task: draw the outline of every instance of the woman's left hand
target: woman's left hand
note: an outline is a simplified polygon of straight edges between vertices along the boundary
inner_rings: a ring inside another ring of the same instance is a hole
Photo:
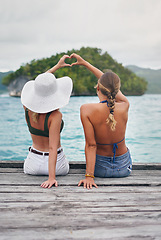
[[[48,179],[48,180],[42,183],[41,186],[43,188],[51,188],[54,184],[56,188],[58,185],[57,181],[55,180],[57,179]]]
[[[82,183],[84,186],[84,188],[91,189],[92,189],[92,186],[96,187],[97,189],[98,187],[95,183],[93,178],[89,177],[86,177],[88,178],[79,181],[78,185],[79,187]]]

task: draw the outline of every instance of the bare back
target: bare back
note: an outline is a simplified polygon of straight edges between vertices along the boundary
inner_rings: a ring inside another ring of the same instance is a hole
[[[127,146],[126,148],[124,137],[125,137],[126,125],[128,118],[128,108],[129,106],[127,102],[116,102],[115,104],[114,117],[117,122],[115,131],[112,131],[109,125],[105,122],[108,117],[110,112],[108,107],[106,103],[102,103],[86,104],[82,106],[82,114],[85,114],[92,125],[94,133],[95,141],[97,148],[96,153],[103,156],[113,156],[113,146],[112,144],[116,143],[120,142],[118,145],[118,148],[116,152],[116,156],[121,155],[127,152]],[[84,127],[85,134],[86,136],[86,127]],[[110,144],[112,145],[100,145],[102,144]],[[87,134],[90,135],[89,131]],[[123,140],[122,142],[119,141]],[[83,126],[85,126],[84,123]]]
[[[53,141],[54,143],[54,137],[56,140],[55,134],[56,136],[56,131],[53,131],[51,125],[56,125],[56,126],[61,124],[61,119],[62,115],[59,111],[55,110],[57,111],[53,111],[49,117],[48,121],[49,137],[35,135],[30,133],[33,143],[33,147],[40,151],[47,152],[49,152],[49,138],[53,139],[51,141],[51,142]],[[31,126],[36,129],[38,129],[44,131],[44,124],[46,116],[46,112],[45,114],[39,114],[39,118],[37,123],[33,121],[32,114],[32,113],[30,110],[28,113]],[[57,148],[61,147],[60,146],[60,137],[59,135],[59,140],[57,144],[58,145]],[[60,133],[60,126],[59,128],[58,127]],[[25,110],[25,107],[24,108]],[[52,124],[53,123],[55,124]]]

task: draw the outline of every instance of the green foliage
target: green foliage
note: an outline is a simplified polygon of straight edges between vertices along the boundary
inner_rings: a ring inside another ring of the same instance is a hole
[[[0,93],[5,92],[3,91],[7,91],[7,87],[3,85],[2,84],[2,79],[6,76],[12,73],[11,72],[11,71],[7,72],[0,72]]]
[[[3,79],[3,84],[7,85],[16,78],[20,76],[27,76],[31,79],[35,79],[36,76],[41,73],[44,72],[56,64],[59,60],[64,54],[70,55],[74,52],[78,54],[93,65],[101,70],[105,72],[109,69],[118,74],[121,80],[121,89],[125,95],[142,95],[146,90],[147,84],[143,78],[138,77],[131,71],[123,67],[122,64],[117,63],[107,52],[102,53],[102,50],[97,48],[83,47],[79,50],[72,49],[66,53],[55,54],[57,55],[46,58],[39,60],[32,60],[29,64],[28,62],[25,66],[21,66],[16,72],[10,74]],[[73,66],[72,68],[68,67],[62,68],[56,71],[54,75],[58,78],[66,75],[72,78],[74,86],[74,90],[73,91],[75,95],[95,95],[95,91],[94,86],[96,85],[97,81],[96,77],[88,70],[84,67],[80,66]],[[76,61],[76,59],[66,59],[66,62],[71,64],[71,63]]]
[[[155,94],[161,94],[161,69],[153,70],[155,69],[145,68],[141,68],[133,65],[129,65],[128,67],[127,65],[127,68],[134,72],[137,76],[144,78],[148,83],[148,85],[146,93]]]

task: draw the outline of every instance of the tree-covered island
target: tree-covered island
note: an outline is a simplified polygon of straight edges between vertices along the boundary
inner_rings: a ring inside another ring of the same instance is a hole
[[[2,79],[2,83],[7,86],[16,79],[22,77],[26,77],[31,80],[31,79],[35,79],[37,75],[49,69],[58,62],[61,57],[65,54],[70,55],[74,52],[78,54],[93,65],[98,68],[104,72],[111,70],[118,74],[121,80],[121,91],[126,95],[140,95],[144,94],[147,88],[147,82],[143,78],[136,76],[133,72],[128,69],[123,67],[121,64],[116,61],[106,52],[102,53],[102,49],[87,47],[83,47],[79,50],[73,49],[65,53],[64,52],[54,55],[49,58],[45,58],[38,60],[33,60],[25,65],[20,67],[19,69],[13,72],[6,76]],[[55,74],[56,78],[58,78],[66,75],[72,78],[74,86],[73,91],[73,95],[79,96],[82,95],[95,95],[97,90],[93,89],[97,82],[96,77],[83,66],[75,66],[71,67],[65,67],[58,70]],[[66,59],[66,62],[71,63],[77,60],[75,59]]]

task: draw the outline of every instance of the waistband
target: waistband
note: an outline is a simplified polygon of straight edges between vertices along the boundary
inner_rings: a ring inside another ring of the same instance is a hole
[[[49,156],[49,152],[42,152],[37,150],[32,147],[29,147],[29,151],[35,154],[46,156]],[[57,154],[60,154],[63,150],[63,148],[61,147],[57,149]]]
[[[124,154],[119,156],[115,156],[115,160],[114,157],[108,156],[104,156],[96,154],[96,155],[98,158],[99,159],[105,160],[105,161],[120,162],[122,160],[124,160],[126,158],[131,157],[131,155],[129,150],[127,147],[127,152]]]

